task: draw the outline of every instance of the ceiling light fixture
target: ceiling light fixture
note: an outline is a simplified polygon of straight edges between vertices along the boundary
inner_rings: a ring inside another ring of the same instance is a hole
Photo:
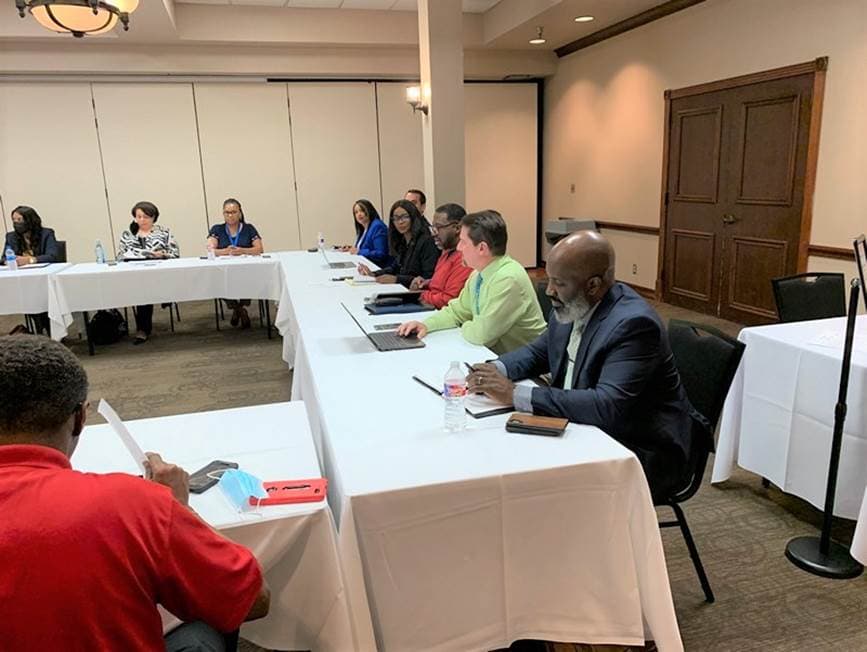
[[[574,21],[580,23],[590,22],[594,20],[595,18],[594,16],[590,15],[583,15],[575,18]]]
[[[71,33],[75,38],[80,38],[87,34],[100,34],[111,31],[120,20],[125,32],[129,27],[129,16],[138,6],[140,0],[15,0],[16,7],[21,18],[25,18],[25,10],[29,11],[39,24],[52,31],[60,33]]]
[[[530,40],[529,39],[529,43],[533,45],[538,45],[545,44],[546,40],[543,36],[543,27],[539,26],[537,29],[537,37]]]

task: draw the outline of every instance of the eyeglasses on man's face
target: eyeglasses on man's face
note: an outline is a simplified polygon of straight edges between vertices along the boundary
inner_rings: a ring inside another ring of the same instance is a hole
[[[433,223],[431,227],[434,232],[444,230],[448,228],[457,226],[460,223],[456,222],[446,222],[444,223]]]

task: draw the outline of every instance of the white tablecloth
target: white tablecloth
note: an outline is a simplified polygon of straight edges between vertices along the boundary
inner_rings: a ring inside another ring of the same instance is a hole
[[[281,296],[274,324],[283,339],[283,359],[291,369],[295,362],[298,327],[291,297],[292,293],[309,291],[320,292],[323,297],[331,297],[331,290],[338,287],[346,287],[346,282],[332,279],[357,275],[354,269],[330,269],[320,252],[298,251],[278,252],[273,255],[282,265],[284,281]],[[379,267],[363,257],[331,250],[328,254],[330,262],[344,262],[363,263],[374,271]],[[389,290],[399,290],[404,288],[397,286],[387,286],[372,284],[366,287],[367,294]]]
[[[69,267],[69,263],[55,263],[45,267],[33,268],[24,268],[13,271],[4,266],[0,267],[0,314],[36,314],[48,311],[49,303],[49,278],[55,274]]]
[[[852,556],[863,564],[867,565],[867,490],[865,490],[860,513],[856,526],[851,551]]]
[[[277,258],[246,257],[221,257],[215,260],[184,258],[171,260],[121,263],[114,265],[92,263],[78,264],[51,277],[48,308],[53,338],[58,340],[65,336],[76,312],[115,307],[221,298],[236,299],[244,298],[278,300],[282,297],[283,274]]]
[[[845,318],[832,319],[743,329],[738,338],[746,344],[746,350],[723,410],[712,481],[719,482],[729,478],[735,464],[767,478],[784,491],[801,497],[820,509],[824,507],[835,406],[838,394],[845,324]],[[848,411],[845,421],[834,514],[846,518],[857,518],[867,482],[867,317],[858,316],[848,391]]]
[[[492,356],[486,349],[465,343],[457,330],[428,335],[425,349],[377,353],[338,303],[343,300],[365,324],[401,321],[409,316],[366,316],[361,301],[376,289],[323,281],[329,273],[308,271],[308,284],[290,288],[296,352],[293,397],[306,401],[330,486],[330,501],[339,521],[339,541],[357,632],[369,634],[365,650],[487,650],[505,646],[519,638],[641,645],[646,637],[655,639],[660,650],[682,650],[655,513],[641,467],[633,454],[595,428],[572,425],[565,437],[552,439],[505,433],[503,416],[478,421],[465,434],[444,433],[442,400],[410,379],[415,371],[445,373],[449,360],[479,361]],[[304,258],[284,257],[287,278],[303,276]]]
[[[353,637],[331,513],[327,503],[262,507],[261,515],[236,513],[217,486],[200,495],[191,495],[190,504],[200,516],[231,539],[250,548],[259,559],[272,592],[271,610],[267,618],[243,625],[242,636],[266,648],[329,650],[341,652],[358,648]],[[293,479],[321,477],[303,403],[293,402],[132,421],[127,426],[144,449],[160,452],[167,461],[176,462],[191,472],[217,458],[237,462],[241,468],[264,480]],[[87,426],[71,461],[75,469],[96,472],[120,471],[138,474],[134,461],[108,425]]]

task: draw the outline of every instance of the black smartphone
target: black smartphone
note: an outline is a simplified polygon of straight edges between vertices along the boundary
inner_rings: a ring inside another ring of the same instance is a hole
[[[215,477],[209,477],[209,474],[226,469],[238,469],[238,463],[215,460],[190,475],[189,484],[189,489],[191,493],[200,494],[215,485],[219,480],[219,476]]]

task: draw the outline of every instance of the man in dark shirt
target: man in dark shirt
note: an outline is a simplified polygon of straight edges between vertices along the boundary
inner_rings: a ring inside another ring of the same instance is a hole
[[[249,550],[228,540],[209,527],[188,506],[188,474],[148,452],[148,480],[118,473],[100,475],[73,471],[69,461],[85,423],[88,385],[86,374],[76,358],[63,346],[45,337],[22,335],[0,337],[0,558],[0,640],[23,650],[132,650],[222,649],[222,634],[237,630],[242,622],[267,615],[270,597],[258,563]],[[157,603],[187,623],[164,640]]]

